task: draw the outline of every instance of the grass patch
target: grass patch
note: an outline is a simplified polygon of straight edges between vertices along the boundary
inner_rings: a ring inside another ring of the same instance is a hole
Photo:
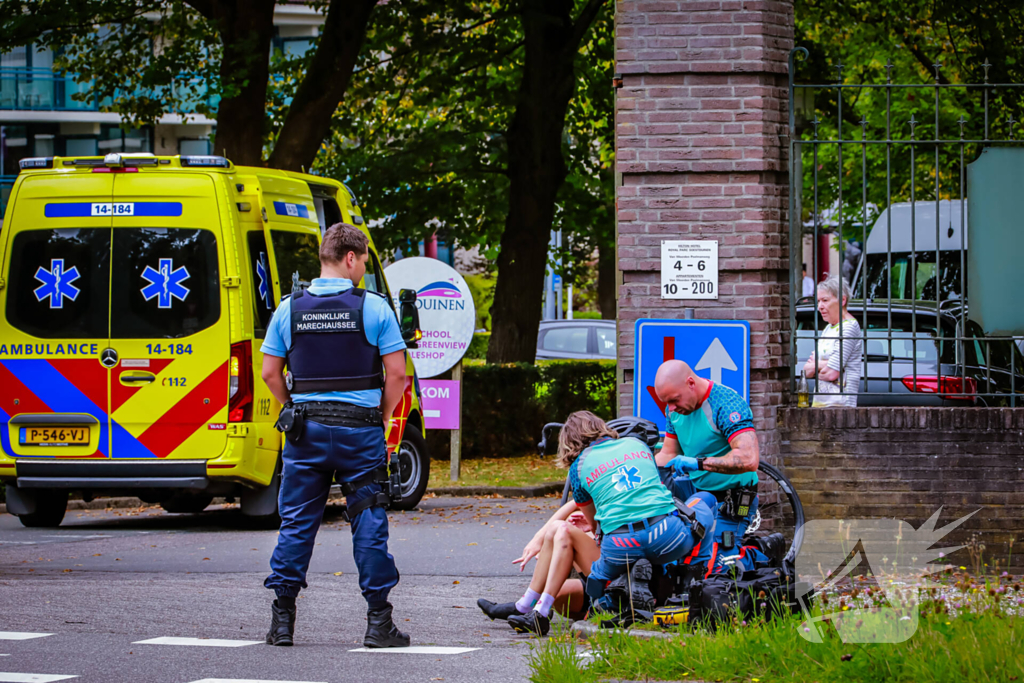
[[[607,679],[727,681],[762,683],[952,683],[962,681],[1007,683],[1024,679],[1024,588],[1011,577],[976,580],[950,576],[947,590],[923,592],[917,632],[902,643],[844,643],[836,630],[826,623],[821,628],[824,643],[812,643],[802,638],[803,615],[767,622],[760,621],[746,625],[726,624],[715,634],[680,626],[680,633],[691,634],[671,641],[641,639],[613,633],[600,633],[588,642],[596,656],[586,668],[579,670],[576,651],[569,652],[562,643],[540,645],[531,657],[532,679],[535,683],[591,683]],[[838,606],[833,602],[825,612],[835,612]],[[863,602],[849,604],[860,608]],[[813,610],[820,615],[820,605]]]
[[[553,458],[544,458],[527,456],[514,458],[488,458],[463,460],[461,464],[461,475],[458,482],[450,482],[450,460],[432,460],[428,488],[459,486],[531,486],[565,479],[566,471],[554,466]]]

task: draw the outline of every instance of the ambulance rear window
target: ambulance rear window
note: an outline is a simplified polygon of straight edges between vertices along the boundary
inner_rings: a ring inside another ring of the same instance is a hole
[[[36,337],[49,339],[106,338],[108,334],[108,296],[110,253],[110,227],[96,228],[22,231],[14,236],[11,252],[6,310],[7,320],[13,327]]]
[[[220,318],[220,293],[216,238],[211,231],[198,229],[168,228],[116,228],[113,232],[113,261],[116,265],[112,278],[111,319],[111,337],[116,338],[177,338],[187,336],[212,326]]]
[[[249,232],[247,236],[247,242],[252,279],[254,310],[254,337],[264,339],[267,326],[275,308],[272,279],[270,271],[265,237],[263,230]]]
[[[316,236],[308,233],[272,230],[271,236],[277,268],[282,297],[292,293],[294,282],[309,283],[320,274],[319,243]]]

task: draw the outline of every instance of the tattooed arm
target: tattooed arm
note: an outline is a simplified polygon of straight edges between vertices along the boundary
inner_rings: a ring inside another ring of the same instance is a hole
[[[757,470],[759,463],[759,447],[756,433],[751,429],[747,429],[734,435],[730,441],[731,451],[726,455],[714,458],[708,458],[704,460],[703,466],[705,471],[727,474],[739,474]]]

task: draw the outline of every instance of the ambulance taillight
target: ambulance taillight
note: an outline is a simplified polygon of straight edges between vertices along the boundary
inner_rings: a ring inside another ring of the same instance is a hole
[[[251,345],[249,341],[236,343],[231,345],[229,411],[228,422],[248,422],[252,420],[253,392],[254,392]]]

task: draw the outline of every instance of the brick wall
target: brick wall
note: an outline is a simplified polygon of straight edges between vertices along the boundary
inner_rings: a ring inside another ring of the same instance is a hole
[[[779,447],[774,425],[788,371],[784,333],[788,325],[787,168],[785,140],[788,53],[792,45],[792,3],[736,0],[706,1],[618,0],[616,4],[616,71],[624,76],[616,104],[618,266],[622,276],[618,299],[619,325],[620,410],[631,412],[635,321],[639,318],[683,318],[683,308],[693,308],[697,319],[747,319],[751,325],[751,401],[764,455],[772,460]],[[716,239],[719,244],[719,299],[706,301],[661,300],[660,295],[660,246],[662,239]]]
[[[1015,567],[1024,566],[1024,409],[902,408],[814,409],[785,408],[779,411],[782,463],[803,504],[808,519],[899,518],[917,527],[941,506],[945,506],[938,523],[947,523],[975,510],[982,509],[948,537],[946,545],[966,544],[975,533],[985,545],[984,558],[1006,562],[1014,540]],[[962,551],[954,557],[961,564],[968,563],[968,552]]]

